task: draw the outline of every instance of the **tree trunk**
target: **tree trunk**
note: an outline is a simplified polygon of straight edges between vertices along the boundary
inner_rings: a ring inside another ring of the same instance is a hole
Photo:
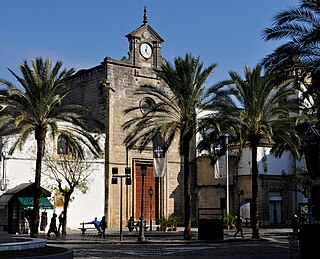
[[[259,233],[259,224],[258,217],[259,219],[258,202],[258,171],[257,154],[257,150],[258,146],[256,142],[254,140],[251,144],[252,160],[252,200],[250,206],[250,220],[252,228],[252,238],[260,238]]]
[[[37,149],[36,166],[35,175],[34,196],[34,203],[31,223],[30,234],[31,237],[38,237],[39,229],[39,223],[40,219],[39,214],[40,201],[41,193],[40,194],[41,188],[41,171],[44,145],[45,141],[46,131],[45,129],[39,130],[35,129],[35,138],[37,142]]]
[[[73,192],[73,190],[68,192],[67,192],[64,197],[64,221],[62,227],[62,235],[66,235],[67,233],[66,234],[67,218],[67,213],[68,205],[70,201],[70,198]]]
[[[109,150],[110,142],[109,136],[110,128],[110,107],[111,103],[110,99],[111,97],[109,93],[110,89],[110,83],[106,81],[105,85],[104,83],[100,84],[100,93],[99,106],[100,120],[103,124],[105,127],[105,131],[104,131],[106,135],[105,140],[105,150]],[[109,222],[110,216],[109,210],[110,188],[110,178],[109,171],[110,157],[109,152],[105,152],[105,178],[105,195],[104,214],[107,218],[107,222]],[[106,76],[105,77],[108,81],[107,72],[108,71],[105,71]]]
[[[320,124],[320,88],[319,90],[320,82],[320,72],[318,71],[314,71],[312,74],[312,89],[314,90],[316,98],[314,98],[315,102],[317,119],[318,125]]]
[[[189,240],[192,238],[191,233],[191,214],[190,193],[190,169],[189,162],[190,142],[191,138],[185,137],[184,137],[182,145],[183,146],[183,150],[184,170],[184,200],[185,220],[185,227],[184,231],[183,236],[185,240]]]
[[[320,145],[319,141],[316,136],[313,140],[309,141],[308,145],[305,148],[305,158],[309,176],[313,179],[315,179],[319,177],[320,175]]]

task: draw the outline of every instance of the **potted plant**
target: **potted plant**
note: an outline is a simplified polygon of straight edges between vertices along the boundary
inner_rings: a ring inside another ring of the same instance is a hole
[[[159,221],[160,228],[161,230],[167,232],[168,230],[168,226],[169,228],[168,223],[168,217],[164,216],[160,218]]]
[[[178,219],[178,217],[173,214],[171,214],[168,218],[168,225],[173,231],[177,231]]]
[[[235,226],[237,220],[237,216],[233,214],[230,213],[228,214],[224,216],[223,215],[223,219],[224,227],[228,229],[233,229]]]

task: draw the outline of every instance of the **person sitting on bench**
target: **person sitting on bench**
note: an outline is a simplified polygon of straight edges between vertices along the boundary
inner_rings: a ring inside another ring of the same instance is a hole
[[[135,227],[137,231],[137,226],[135,225],[133,217],[131,216],[128,221],[128,228],[130,232],[133,231],[133,230]]]
[[[97,217],[95,217],[95,219],[93,221],[85,223],[83,224],[93,224],[97,230],[99,235],[101,235],[102,231],[99,225],[100,225],[100,221],[97,220]]]

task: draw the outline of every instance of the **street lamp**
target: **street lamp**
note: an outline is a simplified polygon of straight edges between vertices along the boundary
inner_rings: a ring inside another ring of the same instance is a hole
[[[141,169],[142,183],[141,201],[141,213],[139,221],[139,232],[138,241],[145,241],[144,230],[144,225],[143,221],[144,213],[144,180],[147,170],[147,166],[145,165],[143,165],[139,168]]]
[[[152,231],[152,201],[153,189],[151,185],[148,191],[148,192],[150,196],[150,231]]]
[[[226,157],[226,183],[227,195],[226,193],[227,201],[227,216],[229,213],[230,204],[229,189],[229,163],[228,159],[229,161],[228,154],[228,136],[230,135],[226,134],[225,136],[226,140],[226,155],[225,153]]]
[[[119,177],[121,181],[120,190],[120,240],[121,242],[123,237],[122,226],[122,203],[123,187],[123,183],[122,179],[125,178],[125,184],[127,185],[131,185],[131,179],[130,175],[131,171],[130,167],[125,167],[125,174],[123,175],[118,175],[118,169],[117,167],[113,167],[112,170],[112,181],[111,179],[112,184],[117,184],[117,181]]]
[[[6,170],[7,172],[6,168],[8,156],[7,158],[7,152],[2,151],[4,152],[0,153],[0,162],[1,160],[1,156],[2,158],[2,179],[0,183],[0,191],[5,191],[7,188],[7,175]],[[1,146],[1,141],[0,144]],[[0,167],[1,169],[1,165]]]
[[[244,195],[244,190],[243,189],[239,189],[238,187],[237,191],[239,204],[239,209],[238,207],[239,212],[238,215],[240,215],[241,206],[240,197],[242,195]]]

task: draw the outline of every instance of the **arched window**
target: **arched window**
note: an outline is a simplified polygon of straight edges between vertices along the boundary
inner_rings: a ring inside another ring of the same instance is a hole
[[[58,135],[56,145],[56,154],[59,156],[68,156],[72,155],[73,152],[72,143],[70,140],[70,135],[67,133],[62,133]]]
[[[59,135],[57,141],[57,154],[60,155],[67,155],[69,154],[68,147],[68,142],[66,138],[62,135]]]

